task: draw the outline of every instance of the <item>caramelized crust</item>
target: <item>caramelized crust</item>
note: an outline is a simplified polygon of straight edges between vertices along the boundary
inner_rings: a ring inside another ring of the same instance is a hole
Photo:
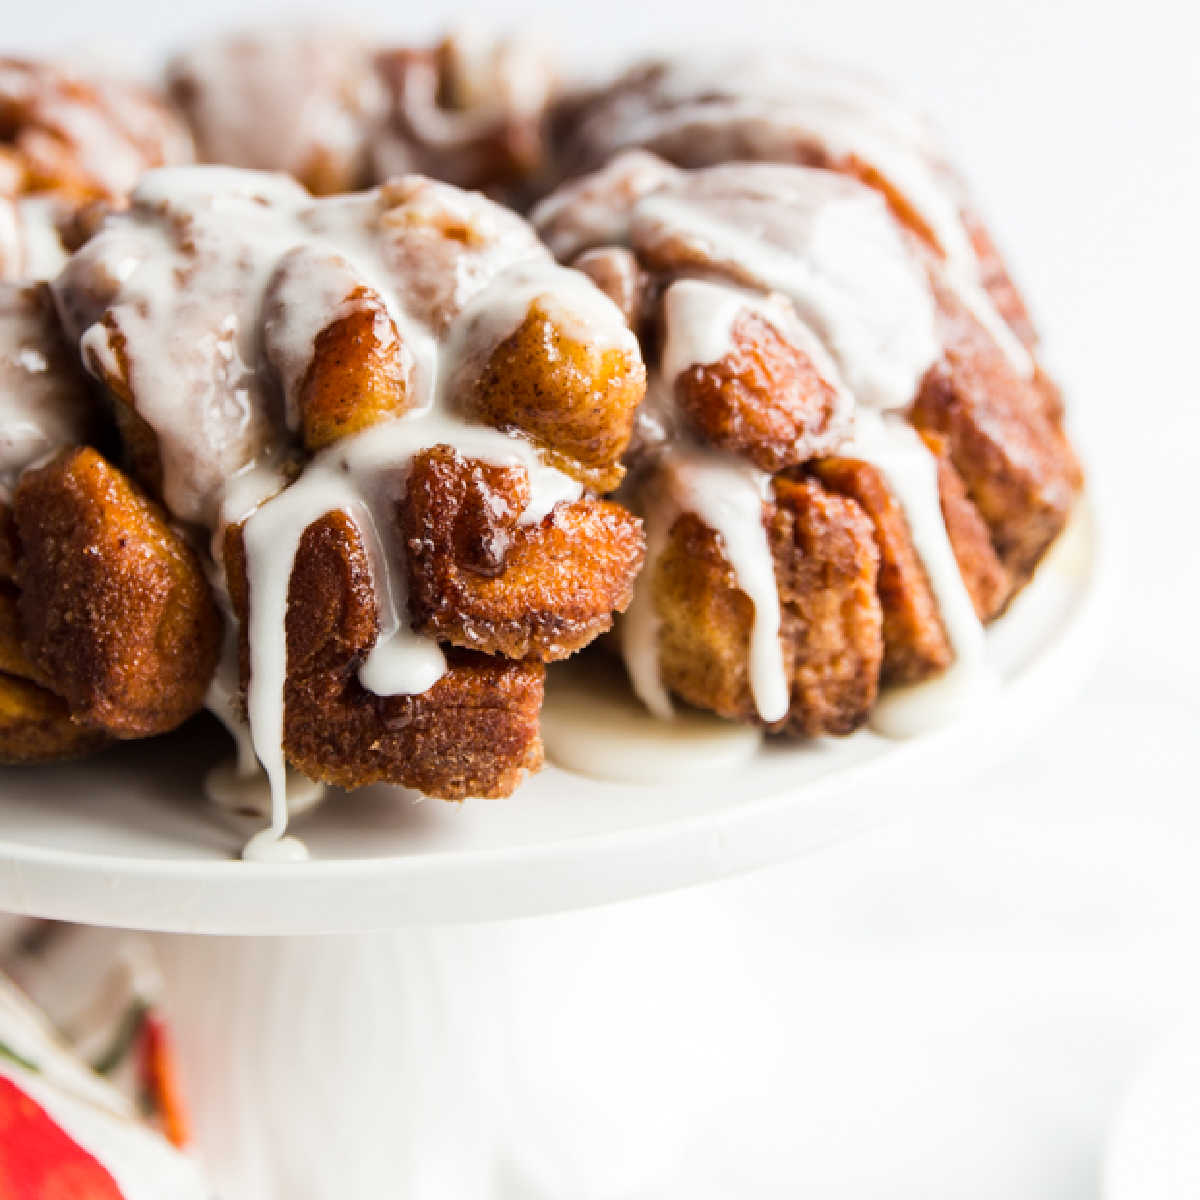
[[[401,519],[408,556],[409,608],[414,628],[440,640],[489,653],[549,661],[566,657],[611,627],[613,610],[623,611],[632,597],[633,583],[644,557],[640,520],[612,502],[590,499],[558,504],[539,524],[522,525],[518,521],[530,494],[524,471],[465,459],[450,446],[440,446],[418,455],[412,464]]]
[[[343,512],[331,512],[309,527],[300,542],[291,577],[286,623],[287,667],[285,688],[284,747],[288,759],[312,778],[348,788],[384,781],[418,789],[428,795],[451,799],[505,796],[543,760],[537,719],[543,692],[544,668],[540,663],[512,662],[462,650],[448,652],[449,670],[429,691],[417,696],[376,696],[358,682],[357,671],[378,635],[378,618],[365,546],[353,521]],[[238,527],[228,532],[224,554],[231,595],[241,622],[242,679],[249,675],[249,652],[246,634],[247,592],[244,550]]]
[[[0,764],[6,765],[58,761],[86,756],[102,748],[108,741],[103,733],[74,722],[64,700],[30,681],[0,673]]]
[[[833,456],[812,464],[817,478],[830,490],[854,500],[871,520],[880,558],[878,591],[882,612],[884,651],[882,678],[884,683],[905,684],[920,681],[950,665],[953,656],[924,567],[913,544],[905,514],[889,488],[881,471],[869,462]]]
[[[781,730],[793,735],[847,734],[866,721],[877,695],[883,652],[882,618],[877,589],[879,558],[870,521],[854,501],[828,493],[816,480],[775,480],[775,507],[768,524],[783,612],[783,640],[792,675],[791,708]]]
[[[660,675],[665,686],[686,702],[729,719],[749,722],[758,720],[749,680],[749,649],[754,610],[751,600],[737,587],[736,576],[724,554],[720,537],[694,513],[684,512],[672,524],[665,547],[653,566],[653,577],[643,585],[653,588],[656,610],[660,620],[658,646]]]
[[[49,687],[50,682],[29,657],[24,644],[18,606],[18,591],[14,584],[4,583],[0,585],[0,673],[14,676]]]
[[[409,384],[398,330],[379,298],[362,287],[347,299],[357,307],[322,330],[315,339],[312,361],[300,385],[298,398],[304,446],[312,452],[389,418],[402,415],[409,407]]]
[[[869,462],[833,456],[814,461],[811,469],[828,489],[854,499],[871,519],[880,556],[878,591],[883,613],[884,654],[882,682],[886,684],[911,684],[927,678],[950,665],[954,658],[924,566],[916,552],[903,510],[890,491],[882,472]],[[1011,592],[1008,575],[992,547],[986,525],[968,497],[963,483],[946,455],[944,439],[926,433],[925,440],[938,460],[939,498],[947,532],[961,574],[979,618],[988,622],[1001,612]]]
[[[72,721],[66,702],[49,689],[26,653],[21,638],[16,589],[10,585],[0,585],[0,763],[8,764],[42,762],[83,756],[102,747],[108,740],[103,734]]]
[[[775,480],[775,503],[763,512],[775,563],[782,610],[781,643],[791,687],[790,711],[772,730],[805,736],[848,733],[864,721],[876,696],[883,647],[880,605],[875,591],[879,558],[868,519],[853,501],[826,492],[816,480]],[[718,535],[692,513],[683,513],[675,520],[651,581],[660,622],[659,655],[663,683],[683,700],[729,719],[760,722],[748,677],[749,649],[754,613],[752,601],[740,590]]]
[[[937,459],[940,503],[947,534],[961,575],[979,619],[984,622],[991,621],[1002,612],[1012,594],[1012,583],[991,542],[988,529],[979,512],[968,496],[965,484],[950,460],[945,439],[926,432],[922,437]]]
[[[944,436],[951,462],[964,482],[969,497],[988,526],[997,553],[1017,590],[1029,579],[1045,550],[1065,525],[1082,483],[1082,472],[1070,444],[1054,418],[1053,393],[1037,382],[1021,379],[985,331],[941,294],[945,354],[924,377],[911,413],[918,430]]]
[[[632,433],[635,410],[645,394],[646,374],[639,354],[616,347],[601,348],[577,338],[549,312],[543,302],[535,300],[521,326],[495,349],[476,383],[469,390],[464,402],[470,415],[500,429],[519,429],[542,449],[547,462],[599,492],[613,491],[625,474],[619,462]]]
[[[141,737],[173,729],[201,707],[217,659],[221,621],[196,555],[168,526],[161,512],[95,452],[87,448],[65,452],[46,466],[25,473],[12,502],[18,549],[15,572],[24,645],[34,666],[66,700],[75,719],[119,738]]]
[[[808,355],[791,344],[762,316],[748,311],[739,317],[733,330],[733,350],[717,363],[691,366],[675,380],[676,402],[707,443],[747,458],[760,469],[772,473],[807,460],[829,430],[836,411],[836,392],[820,375]]]

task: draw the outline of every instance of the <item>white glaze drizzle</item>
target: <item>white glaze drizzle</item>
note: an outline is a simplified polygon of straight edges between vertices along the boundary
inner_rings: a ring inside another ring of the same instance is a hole
[[[27,194],[14,197],[0,197],[0,278],[26,282],[48,280],[58,273],[67,258],[62,242],[57,221],[64,208],[63,202],[52,194]]]
[[[29,112],[38,124],[53,131],[68,144],[73,164],[114,197],[127,195],[147,166],[190,161],[193,153],[190,138],[173,113],[155,98],[132,85],[112,79],[91,79],[73,74],[61,66],[16,59],[0,62],[0,101],[10,111]]]
[[[647,713],[636,693],[632,695],[617,666],[589,657],[557,665],[547,680],[547,691],[540,724],[547,757],[561,768],[600,779],[645,786],[674,783],[681,778],[715,771],[729,771],[751,760],[762,744],[763,732],[759,726],[730,723],[710,713],[689,709],[669,711],[667,721]]]
[[[664,187],[639,201],[632,218],[632,239],[635,247],[650,245],[670,236],[682,240],[719,270],[760,288],[785,294],[828,349],[858,402],[880,408],[901,408],[911,401],[919,379],[938,354],[933,302],[923,271],[909,252],[882,199],[865,187],[830,172],[768,164],[739,164],[735,167],[716,167],[688,178],[680,187]]]
[[[783,297],[759,295],[721,282],[684,278],[669,286],[663,300],[664,339],[659,369],[639,416],[639,447],[655,447],[653,497],[638,497],[636,488],[629,489],[633,504],[643,515],[647,532],[646,580],[650,579],[679,513],[695,512],[707,526],[717,532],[739,588],[754,604],[749,660],[751,690],[760,718],[771,724],[787,714],[790,696],[787,666],[780,637],[781,614],[772,553],[764,525],[764,506],[772,500],[770,476],[735,456],[699,445],[687,432],[675,409],[675,382],[691,365],[718,363],[734,350],[734,327],[746,312],[762,316],[810,358],[815,369],[834,389],[837,403],[825,449],[832,449],[846,439],[852,422],[852,402],[826,350]],[[622,624],[622,649],[633,688],[654,716],[668,717],[673,709],[658,666],[659,618],[654,604],[652,584],[638,588]]]
[[[969,704],[994,687],[996,680],[987,658],[985,634],[964,581],[948,535],[940,502],[936,460],[911,424],[899,416],[859,410],[854,440],[844,453],[874,464],[883,474],[891,492],[904,511],[913,544],[924,567],[954,656],[952,665],[935,678],[917,685],[884,690],[872,712],[870,722],[877,731],[896,737],[909,737],[956,719]]]
[[[742,311],[758,311],[805,351],[838,397],[841,411],[828,445],[817,450],[856,456],[879,466],[903,510],[938,604],[956,662],[934,682],[884,695],[872,716],[876,727],[901,737],[952,717],[968,696],[988,685],[983,631],[957,566],[940,507],[936,461],[899,412],[910,404],[922,377],[940,353],[931,286],[881,197],[861,184],[828,171],[781,164],[740,164],[687,172],[664,167],[657,173],[641,154],[576,183],[538,210],[559,245],[576,252],[606,228],[602,215],[606,196],[618,214],[608,226],[644,252],[671,251],[691,270],[708,270],[715,278],[675,280],[662,302],[665,332],[658,369],[638,420],[638,448],[652,455],[643,497],[632,496],[648,527],[647,582],[678,513],[691,510],[720,535],[740,587],[756,604],[750,659],[752,689],[761,718],[771,723],[787,714],[787,671],[779,638],[779,605],[771,554],[762,525],[763,503],[770,500],[770,479],[742,462],[696,446],[674,409],[674,381],[689,365],[719,362],[733,347],[733,327]],[[660,624],[650,584],[639,588],[622,624],[622,649],[633,688],[650,711],[661,718],[672,711],[657,659]],[[727,281],[763,289],[756,295]],[[956,288],[967,304],[973,293]]]
[[[419,694],[441,678],[446,662],[436,643],[411,631],[395,506],[403,497],[409,463],[422,450],[443,443],[472,458],[525,469],[531,490],[523,521],[541,521],[558,502],[579,497],[579,483],[543,464],[531,443],[520,437],[469,423],[457,410],[458,398],[494,350],[539,302],[563,328],[595,345],[637,353],[636,340],[613,303],[580,274],[559,266],[521,219],[479,196],[411,176],[370,192],[315,201],[284,177],[216,167],[148,173],[134,195],[130,217],[115,217],[75,258],[56,285],[61,308],[94,368],[103,373],[120,367],[108,326],[114,322],[123,338],[137,411],[159,434],[167,501],[178,514],[209,524],[219,562],[225,527],[242,521],[248,582],[250,673],[247,695],[250,739],[273,796],[271,827],[247,849],[261,860],[282,837],[288,819],[286,766],[282,749],[288,585],[299,539],[309,525],[333,510],[348,513],[364,541],[378,605],[380,632],[360,671],[360,683],[380,695]],[[361,306],[371,306],[382,341],[404,378],[406,413],[325,448],[286,487],[282,467],[287,437],[301,422],[297,394],[322,329]],[[231,644],[213,687],[212,707],[238,737],[241,733],[230,681],[238,678]]]
[[[646,541],[645,563],[631,602],[617,624],[619,644],[631,686],[635,694],[653,716],[664,721],[670,720],[674,713],[671,697],[662,677],[659,644],[661,621],[655,601],[654,572],[668,541],[671,526],[679,513],[673,504],[663,505],[643,496],[639,502],[630,488],[629,505],[642,515]]]
[[[750,690],[762,720],[770,724],[785,717],[790,703],[790,687],[780,639],[781,612],[773,559],[764,522],[764,507],[771,499],[771,477],[733,456],[693,444],[673,446],[655,465],[656,487],[653,503],[640,506],[647,522],[647,572],[653,570],[677,516],[690,511],[720,537],[722,550],[732,569],[739,589],[750,599],[754,610],[749,651]],[[653,611],[652,587],[639,588],[627,616],[629,627],[622,647],[635,691],[655,716],[668,718],[673,710],[658,669],[658,617]]]
[[[838,65],[785,54],[757,55],[751,60],[738,54],[698,55],[662,63],[649,77],[634,69],[635,84],[618,83],[607,103],[603,101],[585,119],[576,137],[594,162],[608,161],[618,150],[645,147],[687,167],[708,166],[731,160],[787,163],[815,150],[827,165],[843,167],[855,163],[871,167],[920,217],[942,254],[947,281],[976,319],[988,330],[1019,373],[1032,374],[1033,360],[982,287],[978,260],[963,218],[963,187],[945,162],[929,124],[874,81]]]
[[[367,547],[379,611],[380,632],[358,675],[363,686],[379,695],[418,694],[428,690],[445,673],[445,658],[434,640],[412,632],[408,624],[402,548],[392,543],[395,507],[403,498],[406,468],[418,451],[438,444],[450,444],[466,456],[500,465],[525,467],[530,481],[531,501],[520,519],[538,522],[560,501],[579,497],[580,484],[542,463],[528,441],[431,412],[383,424],[333,445],[314,458],[295,482],[259,507],[242,527],[249,574],[250,611],[248,621],[251,664],[247,706],[255,750],[280,801],[273,810],[272,827],[280,836],[287,822],[282,703],[286,666],[285,616],[292,564],[301,535],[308,526],[329,512],[342,511],[352,517]]]

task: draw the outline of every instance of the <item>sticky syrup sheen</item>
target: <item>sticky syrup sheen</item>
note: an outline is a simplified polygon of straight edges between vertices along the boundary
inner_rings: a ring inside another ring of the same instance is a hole
[[[210,530],[218,561],[223,529],[243,520],[250,594],[248,724],[238,713],[236,645],[231,638],[208,701],[239,741],[237,762],[213,771],[209,796],[227,808],[269,809],[271,824],[249,841],[244,856],[259,862],[298,861],[307,853],[286,834],[289,813],[313,802],[319,787],[287,770],[282,749],[287,589],[298,541],[307,525],[331,510],[349,513],[367,542],[381,618],[381,632],[358,677],[378,695],[423,693],[446,669],[440,648],[409,629],[404,573],[386,514],[402,494],[405,468],[418,451],[443,442],[496,465],[524,467],[531,480],[526,522],[581,494],[578,483],[542,463],[529,441],[467,422],[447,399],[540,300],[593,341],[637,349],[618,309],[582,276],[558,265],[522,219],[478,196],[412,176],[367,192],[316,200],[284,176],[220,168],[165,168],[145,174],[126,213],[113,215],[53,282],[60,311],[93,373],[111,378],[132,371],[137,412],[159,439],[165,500],[179,519]],[[993,684],[980,627],[956,564],[940,509],[935,461],[901,414],[940,351],[930,282],[879,193],[833,172],[767,162],[709,165],[697,136],[698,171],[682,172],[634,149],[600,174],[627,172],[631,181],[620,206],[607,206],[585,183],[569,185],[538,207],[532,219],[561,258],[593,243],[645,247],[673,237],[700,249],[711,270],[674,280],[664,300],[664,342],[639,419],[639,450],[654,461],[654,488],[620,496],[646,519],[649,559],[619,637],[628,675],[650,718],[610,696],[597,707],[589,687],[555,682],[543,726],[549,755],[566,768],[611,778],[666,779],[687,762],[734,766],[754,754],[761,732],[674,708],[658,671],[658,616],[647,584],[677,515],[691,511],[717,533],[741,589],[755,606],[750,649],[750,690],[763,723],[782,720],[791,699],[780,639],[780,603],[762,514],[772,495],[769,475],[689,437],[674,404],[675,381],[688,367],[718,362],[733,347],[737,321],[749,311],[771,321],[805,352],[838,398],[829,447],[876,464],[905,512],[955,653],[953,666],[931,682],[882,696],[871,721],[880,732],[906,737],[953,718]],[[688,70],[676,67],[656,85],[669,103],[625,110],[624,126],[580,131],[607,155],[632,146],[663,147],[730,118],[764,159],[800,130],[836,161],[851,156],[874,167],[920,214],[944,258],[946,281],[1023,374],[1033,363],[985,293],[957,194],[921,128],[860,83],[820,70],[782,80],[769,70],[736,73],[750,88],[716,112]],[[298,422],[296,395],[320,332],[355,307],[359,286],[378,302],[396,330],[412,404],[405,416],[351,437],[316,455],[286,487],[284,449]],[[426,236],[439,222],[464,224],[478,236],[463,241]],[[277,387],[283,392],[282,422],[271,403]]]

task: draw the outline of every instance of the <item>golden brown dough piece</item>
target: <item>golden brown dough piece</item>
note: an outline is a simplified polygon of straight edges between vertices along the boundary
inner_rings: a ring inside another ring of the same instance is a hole
[[[410,403],[407,377],[400,364],[400,337],[380,298],[360,287],[347,299],[354,309],[322,330],[315,340],[312,361],[301,383],[299,401],[304,448],[314,452],[381,421],[403,415]]]
[[[0,492],[13,500],[0,509],[0,665],[5,687],[4,719],[0,734],[0,760],[18,762],[80,756],[102,746],[113,737],[135,736],[177,723],[199,706],[212,664],[211,631],[192,641],[187,625],[169,614],[159,623],[151,609],[155,595],[144,589],[165,571],[180,578],[171,611],[205,613],[202,623],[216,630],[216,617],[196,559],[119,473],[92,450],[72,449],[97,432],[96,416],[78,361],[59,327],[47,286],[0,285],[0,394],[7,418],[0,432]],[[159,660],[168,655],[199,676],[189,690]],[[133,697],[127,684],[135,679],[146,694]],[[44,467],[29,469],[58,451],[59,457]],[[158,714],[146,714],[151,692]]]
[[[161,512],[94,451],[87,448],[64,452],[46,466],[25,472],[13,498],[14,566],[23,643],[36,670],[66,700],[75,721],[118,738],[140,737],[171,730],[200,709],[217,659],[221,623],[198,558],[166,522]]]
[[[522,471],[466,460],[448,445],[419,454],[411,469],[400,516],[408,556],[409,608],[414,629],[461,647],[514,658],[562,659],[611,628],[614,611],[626,609],[643,556],[641,522],[618,504],[593,498],[558,504],[538,525],[520,525],[517,520],[528,502],[530,487]]]
[[[877,81],[810,59],[777,54],[746,56],[737,53],[702,64],[683,58],[640,62],[593,91],[566,96],[553,106],[551,116],[557,179],[571,178],[602,167],[619,153],[642,149],[681,167],[696,168],[731,162],[779,162],[819,168],[851,176],[882,195],[895,217],[940,259],[964,248],[946,245],[945,214],[929,213],[920,201],[936,190],[956,200],[965,238],[978,261],[981,284],[1002,317],[1027,347],[1036,347],[1036,333],[1023,300],[980,217],[966,205],[966,190],[938,146],[935,131]],[[923,186],[911,190],[914,169],[926,178]],[[904,162],[907,169],[896,172],[896,162]]]
[[[968,496],[987,524],[998,555],[1017,591],[1031,576],[1042,555],[1066,523],[1082,482],[1082,470],[1056,417],[1056,395],[1034,381],[1023,380],[984,330],[946,295],[940,294],[945,353],[926,375],[913,406],[912,420],[919,430],[944,437],[950,460],[965,484]]]
[[[378,619],[368,560],[359,530],[345,514],[334,511],[309,527],[302,537],[290,582],[286,628],[288,670],[285,684],[284,747],[289,759],[310,777],[348,788],[385,780],[449,799],[506,795],[543,760],[537,722],[543,694],[544,667],[540,663],[516,662],[465,651],[449,652],[449,671],[423,695],[382,697],[365,690],[355,672],[378,635]],[[225,561],[231,596],[241,620],[242,674],[248,677],[249,647],[245,631],[248,598],[243,544],[236,527],[226,536]]]
[[[42,763],[85,757],[101,749],[109,742],[104,733],[73,722],[66,702],[48,690],[25,679],[0,673],[0,763],[7,765]]]
[[[491,358],[464,402],[473,417],[501,429],[519,429],[544,451],[547,461],[599,493],[615,490],[625,473],[619,461],[632,433],[635,411],[646,390],[645,368],[634,348],[600,347],[574,336],[553,318],[541,301],[535,301],[518,329],[493,351]]]
[[[708,444],[746,457],[760,469],[771,473],[806,461],[827,436],[837,413],[837,392],[819,373],[811,359],[787,340],[763,317],[746,311],[733,327],[733,348],[716,363],[694,365],[680,374],[675,383],[677,405]]]
[[[810,737],[820,733],[845,734],[860,726],[867,718],[877,694],[883,648],[882,620],[877,588],[879,557],[868,518],[853,502],[826,492],[815,480],[775,480],[775,510],[769,527],[783,614],[783,641],[791,666],[791,705],[783,731]]]
[[[430,50],[382,50],[376,64],[389,97],[387,122],[371,148],[376,174],[380,179],[399,170],[417,170],[460,186],[497,194],[520,187],[543,166],[546,155],[546,113],[559,85],[557,75],[547,58],[532,43],[518,38],[487,41],[471,36],[448,36]]]
[[[1037,333],[1022,295],[1013,280],[991,235],[978,216],[969,210],[963,210],[963,219],[980,269],[981,283],[1000,315],[1027,348],[1034,350],[1038,343]]]
[[[770,727],[775,731],[807,736],[848,733],[863,723],[875,699],[883,647],[880,605],[876,592],[879,558],[868,519],[853,501],[828,493],[816,480],[777,478],[774,484],[774,503],[764,509],[782,607],[781,644],[791,694],[787,717]],[[747,671],[754,606],[738,585],[718,535],[691,512],[677,517],[649,581],[659,621],[659,663],[663,683],[684,700],[731,719],[760,722]]]
[[[880,555],[878,588],[883,617],[884,658],[882,671],[884,683],[904,684],[917,682],[943,669],[954,659],[926,573],[912,541],[905,514],[889,489],[881,471],[872,464],[858,460],[837,457],[819,460],[812,465],[816,475],[828,489],[853,499],[870,517]]]
[[[17,606],[17,591],[10,583],[0,584],[0,763],[10,764],[44,762],[85,756],[103,747],[109,740],[104,733],[73,721],[66,702],[51,690],[24,650]]]
[[[168,62],[167,93],[190,127],[201,162],[289,172],[314,194],[327,195],[363,187],[372,181],[368,135],[384,116],[387,98],[375,72],[371,48],[353,33],[335,29],[273,29],[266,33],[240,32],[198,42]]]
[[[884,684],[916,684],[948,669],[961,651],[964,669],[948,679],[949,691],[967,697],[988,665],[964,599],[983,623],[999,616],[1065,522],[1083,479],[1063,431],[1061,398],[1029,353],[1037,343],[1023,302],[956,176],[920,119],[892,107],[870,83],[821,66],[768,57],[744,71],[721,71],[690,63],[646,63],[557,113],[565,181],[533,210],[534,222],[558,256],[587,270],[622,308],[643,342],[652,382],[629,458],[634,506],[657,533],[656,517],[675,522],[660,562],[647,568],[648,589],[669,605],[658,680],[651,661],[651,611],[635,599],[631,636],[622,642],[634,687],[656,712],[671,692],[734,719],[774,721],[780,707],[780,669],[798,679],[790,644],[778,664],[750,636],[758,602],[774,620],[752,498],[774,487],[777,523],[796,487],[822,485],[865,521],[877,550]],[[850,636],[846,689],[833,700],[792,690],[792,716],[782,727],[798,733],[849,728],[865,714],[872,657]],[[823,604],[821,588],[777,553],[775,568],[786,640],[798,609]],[[914,727],[934,716],[913,696]],[[715,549],[717,528],[732,548],[727,556]],[[926,463],[908,418],[936,462]],[[750,694],[751,669],[762,696]]]

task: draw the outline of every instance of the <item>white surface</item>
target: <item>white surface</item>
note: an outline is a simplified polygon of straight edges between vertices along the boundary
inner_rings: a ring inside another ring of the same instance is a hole
[[[1073,410],[1117,483],[1131,537],[1121,617],[1087,694],[1045,721],[1043,732],[971,785],[932,783],[922,810],[819,855],[706,889],[522,924],[523,975],[502,982],[519,996],[516,1056],[539,1064],[514,1084],[513,1101],[531,1106],[544,1134],[543,1178],[575,1168],[584,1181],[572,1200],[697,1200],[751,1193],[759,1200],[963,1200],[1096,1200],[1105,1133],[1143,1055],[1200,1000],[1200,829],[1196,753],[1200,560],[1191,526],[1200,439],[1196,347],[1196,264],[1200,262],[1200,61],[1196,11],[1174,0],[1127,5],[1104,0],[910,0],[743,0],[735,6],[716,0],[614,0],[594,8],[554,5],[551,19],[589,61],[640,35],[679,43],[752,33],[852,59],[885,73],[923,101],[950,131],[1045,331],[1054,360],[1070,367]],[[5,38],[13,45],[44,45],[69,36],[93,55],[247,19],[237,0],[167,6],[148,0],[56,4],[53,21],[29,5],[5,14]],[[451,8],[432,3],[416,11],[387,6],[386,24],[434,27]],[[459,928],[442,933],[466,954],[479,935]],[[503,12],[550,13],[535,0],[517,0]],[[279,0],[255,6],[263,15],[291,7]]]
[[[1175,1033],[1151,1058],[1118,1113],[1105,1160],[1104,1193],[1106,1200],[1193,1200],[1200,1192],[1200,1027],[1190,1022]]]
[[[202,799],[205,764],[232,747],[188,734],[111,752],[102,762],[0,771],[0,909],[107,925],[233,935],[359,931],[416,923],[492,919],[558,911],[710,880],[817,848],[879,820],[921,797],[936,778],[967,775],[1073,698],[1106,633],[1106,606],[1112,582],[1103,524],[1082,504],[1075,521],[1045,561],[1036,579],[988,635],[987,657],[1003,683],[995,694],[975,698],[956,723],[907,741],[893,741],[864,730],[849,738],[802,744],[769,742],[748,762],[683,778],[676,786],[608,782],[547,767],[507,802],[420,803],[399,788],[377,787],[332,796],[322,808],[292,823],[313,857],[299,862],[232,861],[246,834]]]

